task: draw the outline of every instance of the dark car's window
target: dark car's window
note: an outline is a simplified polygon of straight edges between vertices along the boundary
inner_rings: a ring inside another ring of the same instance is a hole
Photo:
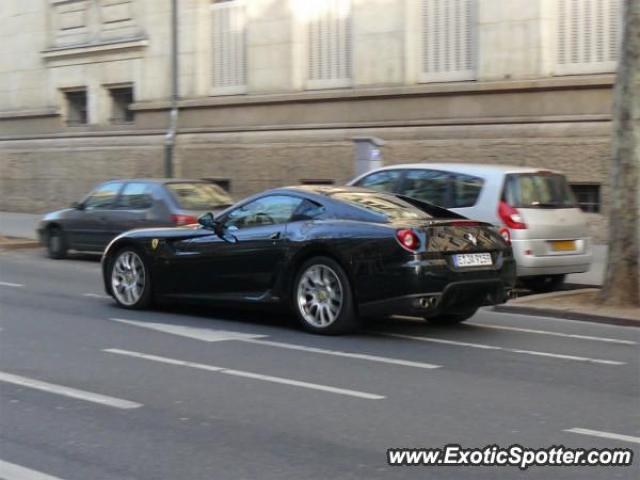
[[[227,193],[222,188],[214,184],[204,183],[173,182],[166,184],[166,187],[172,194],[182,209],[193,210],[206,210],[223,208],[232,205],[233,201]]]
[[[384,215],[389,221],[402,220],[426,220],[432,218],[428,213],[405,201],[392,195],[379,194],[366,192],[359,192],[343,191],[334,193],[331,197],[365,209],[377,214]]]
[[[303,201],[301,198],[283,195],[273,195],[260,198],[248,203],[243,206],[236,209],[227,214],[225,222],[227,226],[234,226],[240,229],[264,225],[271,225],[285,223],[291,219],[293,214]]]
[[[85,208],[89,209],[94,208],[109,208],[113,207],[118,194],[122,186],[122,182],[111,182],[102,185],[95,189],[85,200],[83,204]]]
[[[400,170],[382,170],[384,171],[377,172],[367,176],[360,180],[355,185],[361,187],[386,192],[390,192],[394,190],[397,181],[400,175]]]
[[[128,183],[122,191],[118,201],[118,207],[125,209],[149,209],[152,205],[152,198],[150,185],[143,183]]]
[[[539,173],[515,174],[508,174],[506,180],[504,194],[504,200],[510,205],[514,207],[525,208],[575,208],[577,204],[572,192],[564,176],[559,174],[540,172]]]
[[[446,208],[450,206],[450,195],[449,191],[450,181],[450,173],[434,170],[422,170],[412,170],[408,171],[405,177],[401,191],[402,194],[429,203]]]
[[[297,221],[310,220],[316,218],[325,212],[325,208],[321,205],[313,201],[306,199],[304,199],[295,210],[292,215],[291,221]]]
[[[447,207],[452,208],[459,208],[470,207],[476,204],[484,183],[482,178],[459,173],[451,173],[452,191],[451,204]]]

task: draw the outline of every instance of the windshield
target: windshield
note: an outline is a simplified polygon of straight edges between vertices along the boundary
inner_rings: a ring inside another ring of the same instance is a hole
[[[572,192],[564,176],[559,174],[542,173],[518,174],[513,174],[507,175],[507,180],[505,185],[504,200],[510,205],[514,207],[525,208],[576,208],[576,202]]]
[[[233,202],[229,195],[218,185],[206,183],[170,183],[165,185],[172,194],[182,209],[193,210],[199,210],[220,209],[230,206]]]
[[[367,192],[338,192],[331,195],[336,199],[347,202],[370,211],[374,213],[384,215],[389,221],[404,220],[426,220],[432,218],[425,211],[421,210],[407,202],[391,195],[385,195]]]

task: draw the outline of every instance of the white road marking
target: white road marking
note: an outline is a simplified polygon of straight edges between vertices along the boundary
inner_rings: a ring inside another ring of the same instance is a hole
[[[24,287],[24,284],[20,284],[16,283],[6,282],[0,281],[0,286],[15,287],[15,288]]]
[[[626,362],[578,356],[559,354],[552,353],[510,348],[497,346],[448,340],[438,338],[417,336],[388,333],[379,333],[382,335],[397,338],[420,341],[426,342],[447,344],[451,345],[508,352],[513,353],[541,356],[566,360],[570,360],[608,365],[626,365]]]
[[[262,338],[266,335],[252,334],[248,334],[237,332],[179,325],[129,320],[117,318],[111,318],[112,321],[149,329],[165,333],[187,337],[209,342],[258,338]]]
[[[0,381],[30,388],[69,397],[121,409],[133,409],[143,406],[142,404],[108,396],[103,395],[45,382],[4,372],[0,372]]]
[[[613,433],[581,428],[570,428],[563,431],[567,432],[598,437],[640,444],[640,437],[636,437],[632,436]]]
[[[24,467],[15,464],[0,460],[0,478],[4,480],[61,480],[60,478],[49,475]]]
[[[216,366],[184,361],[176,359],[146,354],[143,353],[111,348],[103,350],[105,352],[150,360],[158,362],[216,372],[224,374],[275,383],[322,391],[365,399],[382,399],[386,398],[385,396],[359,391],[334,387],[325,385],[307,382],[281,377],[265,375],[246,371],[234,370]]]
[[[630,340],[617,339],[605,337],[600,337],[566,333],[542,330],[517,327],[469,322],[464,324],[473,326],[491,329],[513,331],[519,332],[553,336],[596,341],[611,343],[630,345],[637,345],[637,342]]]
[[[357,353],[332,350],[274,341],[255,339],[240,339],[241,342],[268,346],[307,352],[350,358],[375,362],[411,367],[427,369],[433,369],[440,368],[441,365],[412,361],[388,357]]]
[[[83,293],[82,296],[89,297],[89,298],[106,299],[111,299],[111,297],[107,295],[92,293]]]

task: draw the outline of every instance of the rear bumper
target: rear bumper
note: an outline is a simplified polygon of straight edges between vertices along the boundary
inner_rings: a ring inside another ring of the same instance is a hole
[[[504,303],[510,298],[512,286],[499,279],[486,279],[454,282],[447,285],[442,292],[432,293],[412,294],[364,303],[359,305],[359,313],[364,316],[410,315],[417,316],[432,316],[443,312],[452,313],[486,305],[494,305]]]
[[[520,277],[540,275],[548,275],[578,273],[582,273],[589,270],[592,262],[593,256],[589,239],[580,239],[579,249],[575,252],[546,254],[546,240],[513,240],[512,243],[513,252],[517,267],[517,276]],[[541,245],[545,245],[545,251],[542,251]]]

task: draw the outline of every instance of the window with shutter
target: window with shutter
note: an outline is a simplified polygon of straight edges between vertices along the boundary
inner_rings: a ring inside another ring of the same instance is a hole
[[[428,82],[472,80],[475,78],[475,54],[474,56],[476,21],[476,0],[422,0],[421,11],[421,55],[422,67],[421,82]]]
[[[557,29],[556,64],[555,73],[559,75],[613,72],[616,68],[621,22],[621,0],[557,0]]]
[[[213,3],[211,8],[213,59],[212,85],[214,94],[230,94],[246,92],[246,15],[244,2],[239,0],[232,0]]]
[[[308,21],[308,88],[337,88],[351,85],[352,51],[352,21],[351,0],[307,0],[315,3],[310,10]]]

